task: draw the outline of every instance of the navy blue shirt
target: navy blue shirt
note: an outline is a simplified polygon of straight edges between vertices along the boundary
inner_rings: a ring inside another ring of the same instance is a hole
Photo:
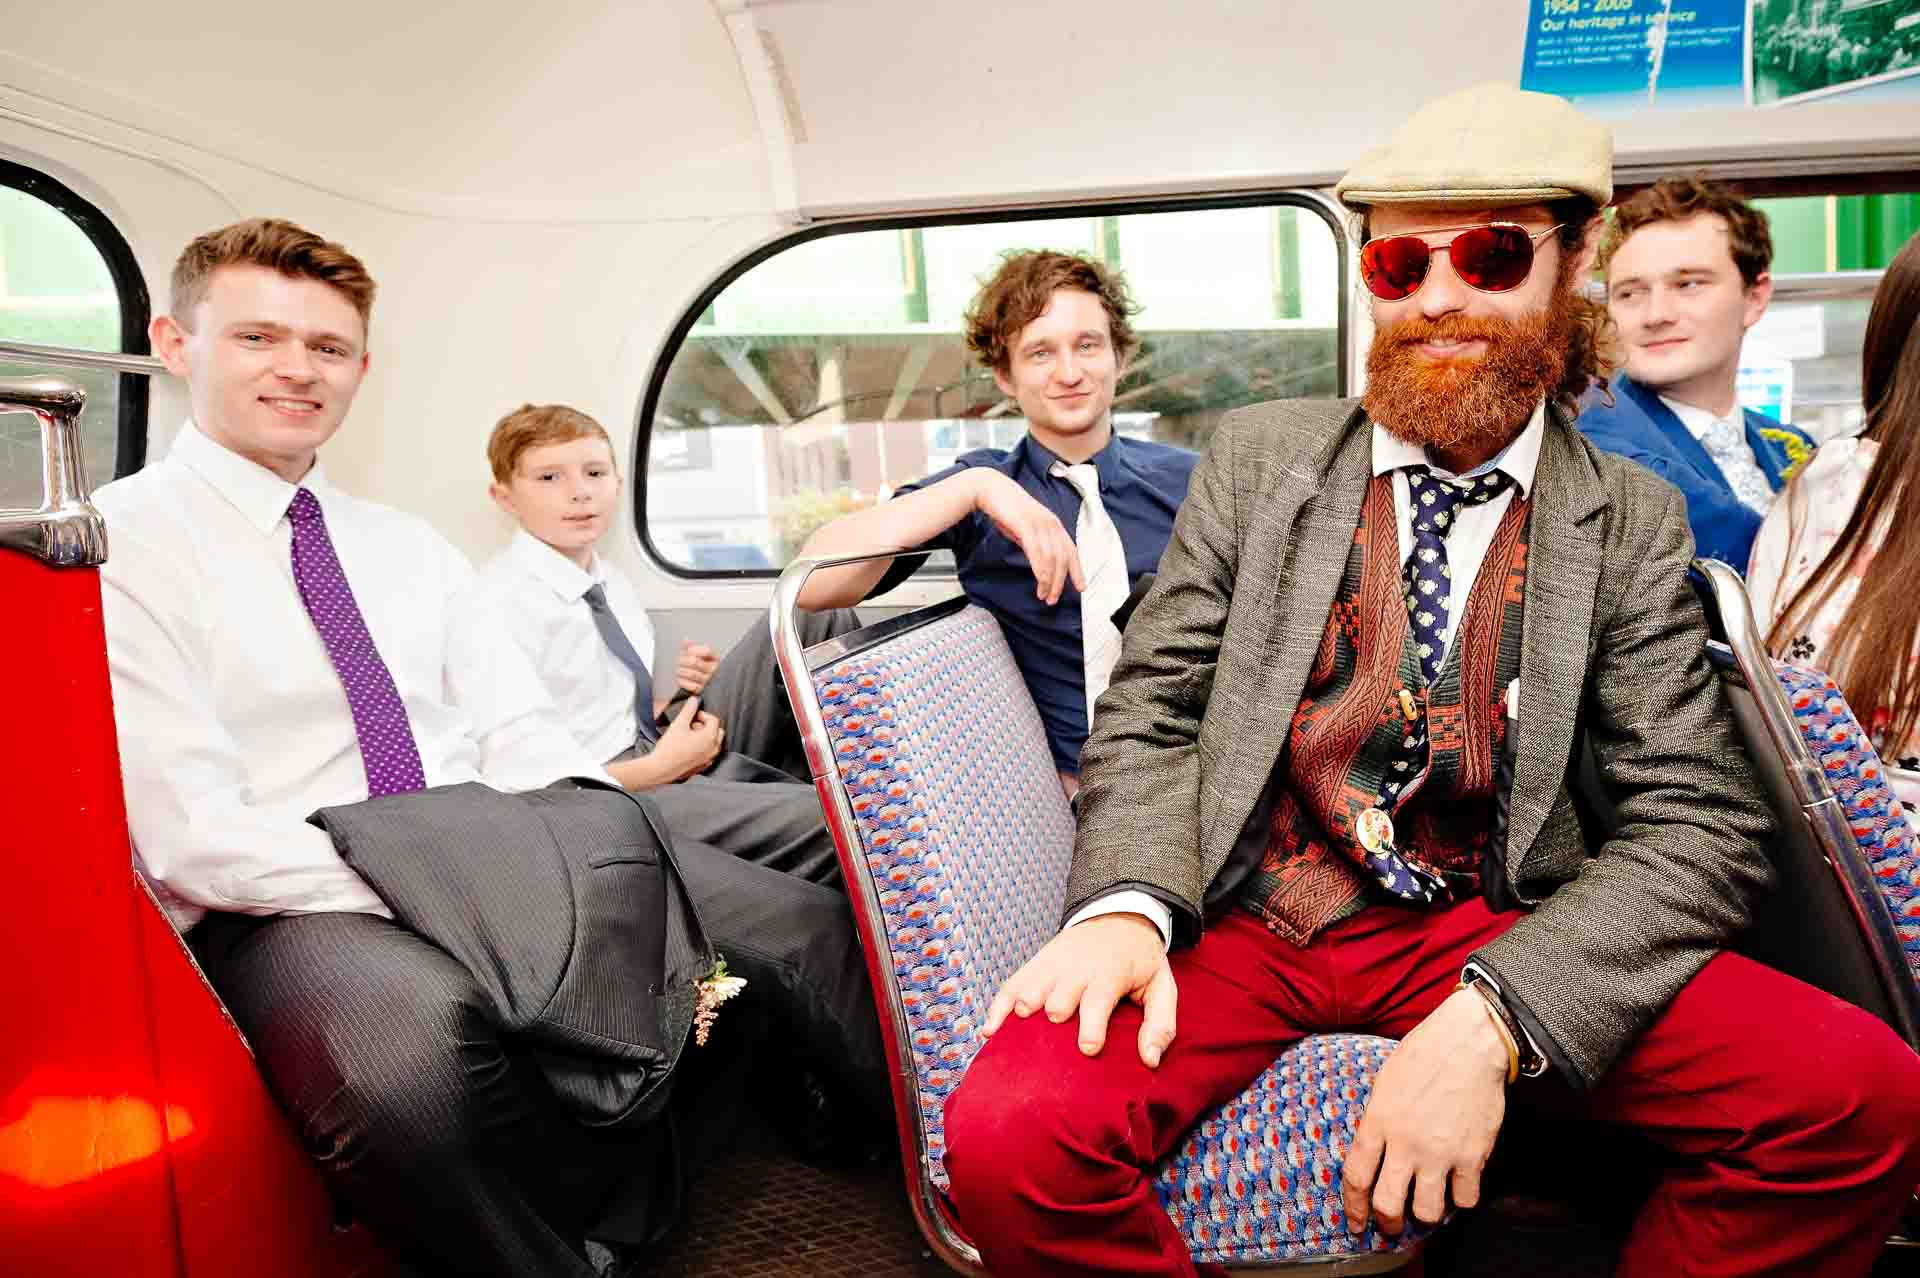
[[[1081,750],[1088,733],[1079,592],[1069,580],[1053,607],[1036,597],[1036,581],[1025,553],[977,510],[915,550],[951,550],[965,594],[997,617],[1038,710],[1058,769],[1077,775]],[[1115,435],[1091,460],[1099,476],[1101,498],[1125,548],[1130,588],[1144,574],[1156,571],[1198,457],[1189,450]],[[961,456],[952,467],[896,491],[896,496],[931,486],[972,467],[988,467],[1008,476],[1058,517],[1071,538],[1076,532],[1081,500],[1071,483],[1048,473],[1058,457],[1028,435],[1009,450],[981,449]],[[924,553],[899,556],[867,597],[881,595],[903,582],[925,561]]]

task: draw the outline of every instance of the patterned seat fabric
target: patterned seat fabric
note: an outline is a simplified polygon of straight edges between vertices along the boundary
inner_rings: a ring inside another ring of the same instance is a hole
[[[1342,1159],[1353,1138],[1375,1077],[1396,1043],[1384,1038],[1351,1034],[1310,1035],[1284,1054],[1241,1094],[1197,1125],[1179,1149],[1156,1169],[1154,1189],[1187,1240],[1196,1261],[1227,1264],[1406,1250],[1428,1231],[1411,1229],[1404,1239],[1389,1239],[1371,1227],[1358,1236],[1348,1233],[1341,1195]]]
[[[1887,903],[1898,936],[1915,980],[1920,982],[1920,848],[1916,847],[1912,829],[1884,774],[1882,763],[1834,681],[1822,672],[1776,660],[1775,669],[1805,740],[1839,799],[1855,838]]]
[[[943,1107],[980,1046],[979,1025],[996,988],[1053,935],[1061,917],[1075,830],[1036,713],[994,618],[970,607],[813,671],[812,680],[883,914],[893,977],[903,994],[929,1179],[945,1189]],[[1390,1041],[1358,1036],[1311,1037],[1288,1052],[1234,1101],[1204,1121],[1155,1175],[1159,1196],[1201,1260],[1220,1262],[1287,1259],[1408,1248],[1415,1244],[1368,1232],[1348,1236],[1339,1200],[1340,1162]]]

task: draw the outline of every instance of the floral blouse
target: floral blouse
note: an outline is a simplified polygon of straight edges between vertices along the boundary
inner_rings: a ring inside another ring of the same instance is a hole
[[[1877,442],[1861,438],[1840,438],[1824,443],[1792,483],[1775,500],[1755,541],[1746,582],[1758,624],[1764,636],[1839,538],[1853,512],[1877,454]],[[1861,554],[1825,602],[1792,637],[1785,659],[1795,664],[1827,669],[1823,655],[1832,650],[1835,629],[1854,599],[1859,583],[1871,565],[1871,554]],[[1885,741],[1885,714],[1867,730],[1889,771],[1888,778],[1905,808],[1920,811],[1920,736],[1899,743]]]

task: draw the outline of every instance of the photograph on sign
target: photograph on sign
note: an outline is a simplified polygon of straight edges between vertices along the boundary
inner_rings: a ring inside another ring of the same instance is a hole
[[[1909,76],[1920,69],[1920,0],[1754,0],[1750,28],[1749,52],[1752,101],[1757,105],[1811,100]]]

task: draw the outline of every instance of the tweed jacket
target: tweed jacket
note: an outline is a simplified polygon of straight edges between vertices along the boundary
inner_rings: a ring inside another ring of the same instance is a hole
[[[1763,848],[1773,826],[1718,681],[1704,657],[1705,617],[1686,580],[1692,548],[1682,495],[1651,472],[1588,444],[1558,411],[1550,411],[1534,488],[1505,877],[1512,897],[1531,912],[1477,954],[1563,1077],[1578,1088],[1595,1084],[1622,1049],[1731,936],[1743,928],[1774,874]],[[1191,942],[1230,900],[1264,845],[1268,788],[1334,597],[1371,473],[1371,424],[1355,401],[1280,401],[1235,411],[1221,423],[1196,473],[1153,587],[1129,622],[1111,687],[1100,699],[1086,754],[1067,913],[1117,887],[1143,888],[1174,909],[1177,944]],[[1589,847],[1566,782],[1584,736],[1619,815],[1614,836]]]

